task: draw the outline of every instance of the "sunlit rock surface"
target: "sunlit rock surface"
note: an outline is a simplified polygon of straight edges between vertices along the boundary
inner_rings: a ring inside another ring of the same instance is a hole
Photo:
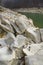
[[[26,60],[25,63],[26,61],[25,65],[43,65],[43,55],[33,55],[35,56],[30,56],[29,58],[28,56],[24,59]]]
[[[43,61],[42,63],[43,59],[43,28],[41,29],[37,27],[34,26],[33,21],[30,17],[29,20],[26,16],[18,13],[10,10],[2,7],[0,5],[0,65],[43,65]]]
[[[29,55],[25,57],[25,65],[43,65],[43,42],[40,44],[31,44],[33,45],[29,47],[31,47],[29,52],[30,52],[31,55],[28,54]],[[31,53],[32,53],[33,54],[31,54]]]

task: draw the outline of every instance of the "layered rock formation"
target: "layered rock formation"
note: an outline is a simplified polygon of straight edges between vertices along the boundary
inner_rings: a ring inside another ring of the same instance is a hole
[[[33,20],[29,18],[29,19],[24,15],[18,13],[2,7],[0,7],[0,65],[43,65],[43,61],[42,63],[43,59],[43,28],[41,29],[37,27],[34,26],[33,21]]]

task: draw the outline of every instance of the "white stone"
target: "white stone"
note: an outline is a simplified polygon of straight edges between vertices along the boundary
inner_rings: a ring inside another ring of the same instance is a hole
[[[25,58],[25,65],[43,65],[43,55],[35,55],[28,57],[27,55]]]
[[[41,39],[40,41],[40,32],[39,28],[31,27],[27,29],[25,34],[29,39],[29,37],[36,43],[40,43]]]
[[[34,43],[29,37],[29,39],[26,37],[22,35],[17,35],[15,41],[14,46],[18,48],[25,47],[26,47],[30,44]]]
[[[39,44],[32,44],[27,46],[27,48],[24,48],[23,51],[27,56],[31,56],[37,54],[37,53],[41,54],[43,54],[38,52],[40,51],[41,52],[43,52],[43,51],[42,51],[39,50],[43,49],[43,42]]]
[[[15,41],[15,37],[13,33],[9,32],[7,33],[6,33],[5,37],[1,38],[0,39],[0,44],[1,46],[0,47],[8,46],[12,46],[12,43],[13,45]]]

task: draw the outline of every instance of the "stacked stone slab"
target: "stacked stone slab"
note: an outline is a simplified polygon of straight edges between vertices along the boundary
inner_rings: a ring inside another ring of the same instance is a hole
[[[27,65],[31,65],[32,62],[33,64],[34,65],[35,65],[36,62],[37,62],[37,57],[41,60],[38,60],[38,63],[36,65],[37,65],[39,64],[39,61],[42,61],[40,63],[42,65],[43,64],[42,60],[43,62],[43,57],[42,59],[43,53],[43,29],[41,29],[37,27],[34,26],[33,21],[33,20],[29,18],[29,19],[24,15],[18,13],[10,10],[2,7],[0,5],[0,65],[25,65],[23,64]]]

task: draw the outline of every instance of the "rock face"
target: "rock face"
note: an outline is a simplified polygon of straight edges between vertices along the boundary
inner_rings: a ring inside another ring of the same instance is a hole
[[[25,59],[27,60],[25,62],[27,63],[24,65],[43,65],[43,55],[36,55],[32,56],[28,57],[28,55]]]
[[[43,43],[39,44],[32,44],[32,45],[29,52],[33,54],[31,55],[27,54],[29,55],[25,57],[25,65],[43,65]]]
[[[29,19],[24,15],[22,15],[16,12],[14,12],[8,9],[1,7],[0,8],[0,65],[43,65],[43,61],[42,63],[43,59],[43,29],[41,29],[37,27],[34,26],[33,21],[33,20],[29,18]]]

